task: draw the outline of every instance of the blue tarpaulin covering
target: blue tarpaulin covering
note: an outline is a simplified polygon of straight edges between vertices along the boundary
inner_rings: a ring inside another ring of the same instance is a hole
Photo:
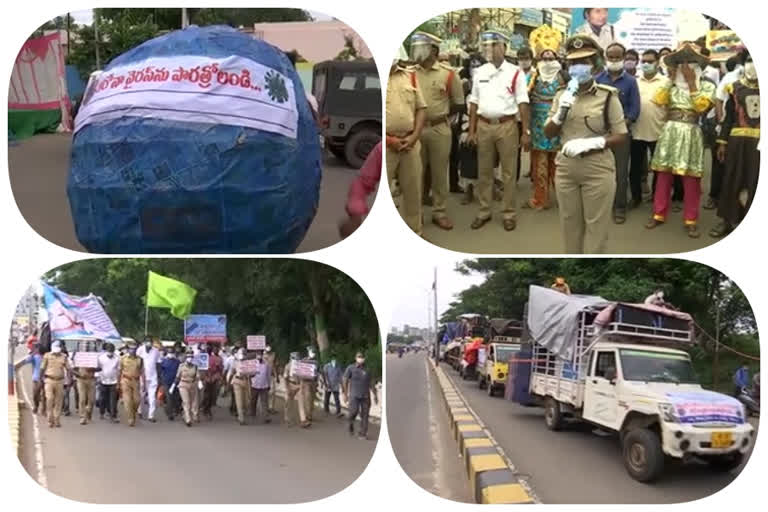
[[[73,104],[81,98],[85,90],[85,83],[80,76],[78,69],[72,65],[66,65],[66,79],[68,95]]]
[[[218,59],[234,55],[248,59],[281,73],[293,82],[299,118],[296,139],[249,127],[130,116],[87,124],[77,132],[73,140],[68,192],[78,239],[91,252],[114,253],[293,253],[303,239],[316,213],[321,175],[321,154],[317,129],[300,79],[287,57],[277,48],[227,27],[196,27],[192,26],[151,40],[117,57],[104,70],[139,62],[152,57],[201,56]]]

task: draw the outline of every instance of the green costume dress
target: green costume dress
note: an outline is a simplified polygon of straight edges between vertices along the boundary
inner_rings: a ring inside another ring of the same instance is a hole
[[[716,85],[704,80],[700,80],[700,84],[696,93],[692,94],[688,91],[671,84],[658,90],[653,100],[656,104],[667,107],[670,117],[677,111],[694,118],[694,121],[668,120],[665,124],[658,140],[651,164],[651,169],[657,172],[666,172],[682,176],[691,176],[700,179],[704,171],[704,137],[697,118],[707,113],[714,105]]]

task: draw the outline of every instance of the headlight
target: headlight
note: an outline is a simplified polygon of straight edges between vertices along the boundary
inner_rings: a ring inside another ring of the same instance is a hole
[[[677,423],[679,422],[675,409],[673,405],[669,403],[660,403],[658,406],[659,410],[664,422]]]

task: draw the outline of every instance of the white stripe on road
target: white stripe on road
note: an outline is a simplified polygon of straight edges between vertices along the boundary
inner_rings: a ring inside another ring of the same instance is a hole
[[[428,415],[430,426],[433,468],[432,476],[433,484],[432,492],[441,497],[440,486],[441,475],[439,455],[440,451],[438,444],[437,419],[435,416],[432,404],[432,394],[430,370],[428,360],[424,358],[427,388],[426,391],[427,393]]]
[[[44,461],[41,437],[37,414],[30,409],[30,404],[34,404],[29,399],[27,388],[24,382],[19,377],[17,373],[17,388],[21,389],[23,395],[23,399],[27,407],[30,411],[33,421],[33,432],[35,451],[35,458],[37,473],[37,481],[43,488],[47,489],[47,479],[44,467]],[[50,405],[46,403],[46,408]]]

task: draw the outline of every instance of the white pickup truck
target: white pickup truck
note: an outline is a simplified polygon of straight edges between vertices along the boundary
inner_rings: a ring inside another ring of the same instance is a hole
[[[716,470],[727,471],[738,467],[754,441],[755,431],[747,421],[743,405],[732,397],[703,389],[697,380],[688,353],[678,347],[693,344],[692,332],[674,328],[633,324],[626,322],[613,322],[599,328],[589,324],[596,314],[585,309],[580,315],[577,340],[570,361],[556,356],[534,340],[529,393],[545,407],[545,423],[550,430],[559,430],[567,420],[584,421],[619,435],[625,467],[632,478],[642,482],[650,482],[661,476],[666,456],[685,461],[692,459],[706,461]]]

